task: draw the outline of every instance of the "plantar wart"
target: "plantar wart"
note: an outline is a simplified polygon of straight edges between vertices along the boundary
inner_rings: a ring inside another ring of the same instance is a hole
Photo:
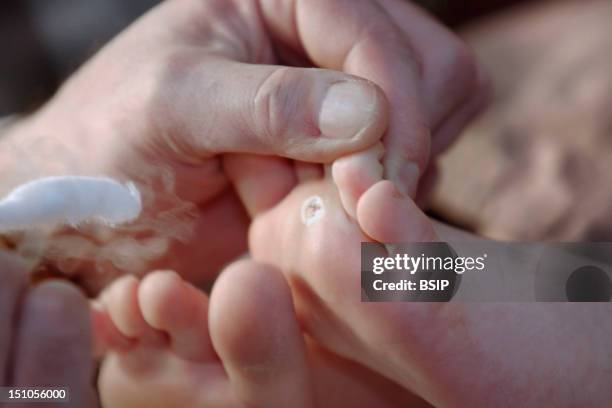
[[[302,206],[301,211],[301,218],[304,225],[308,226],[313,224],[324,216],[325,212],[323,201],[320,196],[311,196],[305,200]]]

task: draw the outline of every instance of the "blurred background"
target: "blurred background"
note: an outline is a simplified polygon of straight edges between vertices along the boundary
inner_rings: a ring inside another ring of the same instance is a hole
[[[0,62],[0,116],[33,108],[46,99],[67,76],[92,55],[105,43],[151,7],[155,6],[160,0],[3,0],[0,5],[0,46],[3,52]],[[519,0],[422,0],[417,2],[432,11],[447,23],[455,26],[502,7],[519,2]]]
[[[465,132],[464,137],[440,161],[440,180],[430,204],[430,210],[436,217],[490,237],[511,240],[612,240],[612,41],[612,0],[422,0],[418,1],[468,41],[491,76],[495,90],[495,100],[487,113]],[[0,116],[31,111],[45,101],[68,76],[110,39],[158,1],[147,0],[3,0],[0,6]]]

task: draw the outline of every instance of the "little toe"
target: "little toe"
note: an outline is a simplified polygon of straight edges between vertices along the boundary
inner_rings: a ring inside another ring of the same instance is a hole
[[[148,275],[142,280],[138,293],[138,299],[145,321],[152,327],[168,334],[172,351],[180,357],[185,359],[197,361],[205,361],[211,359],[214,355],[208,330],[208,298],[205,293],[182,280],[176,272],[166,271],[158,271]]]

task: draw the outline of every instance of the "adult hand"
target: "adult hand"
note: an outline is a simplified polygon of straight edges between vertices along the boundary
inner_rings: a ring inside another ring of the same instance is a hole
[[[26,270],[19,261],[5,253],[0,253],[0,385],[15,387],[69,387],[70,401],[67,406],[74,407],[92,406],[94,399],[92,383],[93,374],[88,303],[83,295],[75,288],[69,284],[51,281],[40,284],[30,289],[26,287]]]
[[[25,173],[24,178],[55,173],[106,174],[136,181],[144,192],[147,218],[122,236],[125,242],[117,243],[102,234],[76,247],[70,236],[70,258],[94,260],[98,268],[143,272],[162,267],[182,271],[198,270],[200,280],[217,272],[222,265],[246,249],[246,231],[249,219],[227,181],[219,154],[233,152],[277,156],[323,164],[376,143],[386,130],[386,171],[404,191],[414,192],[417,179],[426,169],[430,148],[429,132],[433,130],[433,151],[440,151],[482,104],[482,80],[465,45],[415,7],[400,0],[312,0],[239,0],[175,0],[162,3],[112,42],[68,82],[40,112],[17,127],[4,144],[12,143],[21,148],[20,154],[7,154],[2,160],[12,174]],[[249,188],[266,190],[264,206],[272,205],[285,195],[295,182],[293,172],[272,164],[272,169],[254,169],[255,180]],[[185,203],[195,204],[196,222],[186,224],[194,233],[188,240],[180,227]],[[127,246],[132,257],[120,256]],[[216,239],[204,239],[214,230]],[[52,253],[66,253],[65,247]],[[39,160],[26,160],[38,154]]]

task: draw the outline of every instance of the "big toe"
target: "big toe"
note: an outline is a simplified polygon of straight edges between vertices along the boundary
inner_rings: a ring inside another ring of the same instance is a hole
[[[231,264],[221,275],[214,288],[211,299],[211,336],[228,374],[236,394],[246,405],[254,407],[310,407],[312,391],[306,358],[305,346],[301,329],[294,311],[290,289],[281,273],[272,267],[246,260]]]

